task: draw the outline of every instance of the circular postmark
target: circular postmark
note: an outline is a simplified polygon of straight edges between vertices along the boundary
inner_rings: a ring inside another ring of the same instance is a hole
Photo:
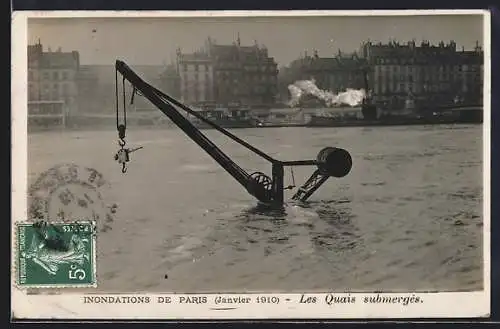
[[[73,164],[60,164],[49,169],[41,174],[38,178],[28,189],[28,215],[30,221],[61,222],[90,221],[95,221],[99,230],[104,231],[109,230],[114,219],[117,208],[117,204],[107,204],[103,198],[102,191],[104,188],[109,187],[109,183],[105,180],[102,174],[93,168],[84,167]]]

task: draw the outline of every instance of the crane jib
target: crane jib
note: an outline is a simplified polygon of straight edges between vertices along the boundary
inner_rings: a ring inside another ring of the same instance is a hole
[[[128,81],[133,87],[133,96],[137,93],[147,99],[161,111],[189,137],[207,153],[255,198],[264,203],[278,206],[282,206],[284,201],[284,166],[317,166],[318,168],[306,182],[296,192],[292,199],[304,201],[326,181],[328,177],[343,177],[349,173],[352,166],[352,160],[350,154],[344,149],[332,147],[322,149],[315,160],[281,161],[275,159],[211,121],[192,109],[147,83],[141,78],[123,61],[117,60],[115,65],[117,74],[121,74],[124,80]],[[182,114],[178,110],[178,108],[192,115],[220,132],[235,142],[255,153],[271,163],[271,177],[261,172],[248,173],[239,166]],[[118,122],[118,103],[117,105],[117,124]],[[118,94],[118,82],[117,84],[117,96]],[[131,152],[127,148],[127,154]]]

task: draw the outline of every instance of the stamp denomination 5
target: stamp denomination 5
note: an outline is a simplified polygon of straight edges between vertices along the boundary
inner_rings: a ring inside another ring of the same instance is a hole
[[[60,287],[96,287],[96,266],[95,233],[96,227],[94,221],[69,223],[64,222],[50,223],[40,221],[35,223],[21,222],[16,224],[17,272],[17,284],[21,287],[55,288]]]

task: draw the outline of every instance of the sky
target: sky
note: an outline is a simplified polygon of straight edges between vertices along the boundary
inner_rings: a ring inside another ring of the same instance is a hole
[[[176,48],[180,47],[183,52],[191,52],[202,47],[209,36],[220,44],[230,44],[235,41],[239,33],[242,45],[252,45],[256,42],[268,48],[269,55],[275,58],[279,66],[286,65],[303,55],[306,50],[311,55],[314,49],[318,50],[320,57],[334,56],[340,50],[350,52],[357,50],[362,42],[368,40],[385,43],[391,39],[404,42],[414,39],[418,43],[423,40],[428,40],[432,43],[455,41],[458,48],[472,49],[478,40],[483,45],[483,17],[479,15],[433,15],[425,16],[305,17],[279,17],[169,18],[30,18],[28,22],[28,44],[35,44],[39,39],[46,51],[49,47],[55,52],[59,47],[64,51],[79,51],[81,65],[113,65],[117,58],[133,65],[157,65],[168,64],[173,60]]]

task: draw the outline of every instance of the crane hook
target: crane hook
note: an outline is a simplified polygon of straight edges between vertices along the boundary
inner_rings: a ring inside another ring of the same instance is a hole
[[[131,153],[143,148],[141,145],[141,147],[133,148],[135,149],[124,148],[125,144],[125,141],[121,140],[119,142],[120,148],[116,154],[115,155],[114,159],[120,163],[122,164],[122,173],[126,173],[127,170],[126,163],[130,161],[130,153]]]

